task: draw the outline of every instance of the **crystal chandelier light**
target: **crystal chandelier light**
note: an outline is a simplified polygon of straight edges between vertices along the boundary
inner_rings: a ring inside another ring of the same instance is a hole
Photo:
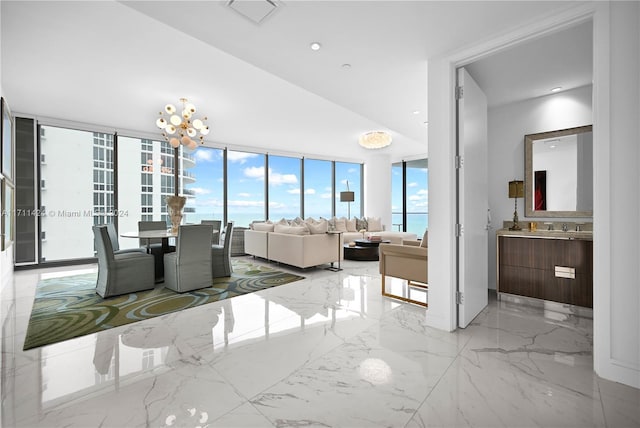
[[[369,149],[377,149],[385,147],[391,144],[392,140],[391,135],[386,132],[382,131],[371,131],[360,136],[359,140],[359,144],[363,147]]]
[[[196,111],[196,107],[185,98],[179,98],[182,105],[182,110],[179,114],[174,104],[166,104],[164,111],[159,113],[160,117],[156,120],[156,125],[163,130],[162,136],[166,139],[173,148],[177,148],[181,143],[190,149],[195,149],[199,144],[193,139],[198,137],[201,144],[204,143],[204,137],[210,133],[209,126],[204,122],[208,118],[198,119],[194,119],[193,115]],[[165,112],[169,119],[164,118]]]

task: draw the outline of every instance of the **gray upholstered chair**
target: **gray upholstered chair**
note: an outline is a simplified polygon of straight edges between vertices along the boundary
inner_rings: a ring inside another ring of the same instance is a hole
[[[231,263],[231,248],[233,232],[233,222],[228,222],[223,235],[223,243],[220,245],[212,245],[211,249],[212,269],[213,278],[224,277],[229,277],[233,271]]]
[[[193,224],[191,225],[180,225],[177,238],[176,251],[164,255],[164,287],[179,292],[184,292],[212,286],[212,262],[210,254],[212,243],[213,225]]]
[[[115,255],[116,254],[122,254],[136,252],[142,253],[146,253],[146,249],[143,247],[124,249],[119,249],[119,242],[117,232],[114,223],[108,223],[106,224],[109,237]]]
[[[175,251],[175,246],[169,246],[167,238],[140,238],[140,245],[149,248],[150,253],[155,257],[155,275],[156,281],[161,281],[164,275],[163,258],[164,254]],[[138,231],[161,230],[167,230],[167,223],[164,221],[138,221]]]
[[[154,289],[154,260],[153,256],[145,253],[137,252],[114,254],[106,224],[99,226],[93,226],[94,240],[98,258],[98,275],[95,292],[103,298],[150,289]]]
[[[201,224],[208,224],[213,225],[213,245],[219,245],[220,243],[220,237],[222,225],[222,221],[220,220],[201,220]]]

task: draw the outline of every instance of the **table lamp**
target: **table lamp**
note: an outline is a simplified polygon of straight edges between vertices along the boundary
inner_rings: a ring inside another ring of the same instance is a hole
[[[511,230],[521,230],[521,228],[518,224],[517,199],[524,197],[524,182],[519,180],[509,181],[509,192],[508,194],[509,198],[513,198],[515,200],[515,204],[513,220],[513,226],[508,229]]]

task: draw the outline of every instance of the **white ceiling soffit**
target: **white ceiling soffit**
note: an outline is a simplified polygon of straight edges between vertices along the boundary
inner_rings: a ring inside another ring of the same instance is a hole
[[[276,11],[279,5],[277,2],[270,0],[230,0],[227,4],[227,6],[249,20],[256,24],[260,24],[269,16]]]
[[[481,59],[465,67],[487,96],[489,108],[538,97],[550,95],[552,88],[561,87],[563,91],[591,85],[593,78],[593,21],[585,22],[517,45]]]

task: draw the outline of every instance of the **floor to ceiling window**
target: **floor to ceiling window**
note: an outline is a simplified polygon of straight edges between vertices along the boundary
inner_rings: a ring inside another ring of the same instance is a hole
[[[227,215],[228,221],[234,221],[235,227],[248,227],[253,220],[265,220],[266,216],[265,209],[265,155],[261,154],[227,150]]]
[[[335,216],[349,218],[360,217],[362,213],[361,205],[362,195],[361,189],[362,184],[361,179],[362,175],[361,170],[361,164],[340,162],[335,162],[336,201]],[[354,193],[354,202],[341,202],[340,193],[348,190]]]
[[[203,220],[224,220],[224,150],[200,146],[194,151],[188,154],[188,161],[190,165],[191,181],[185,183],[182,194],[187,197],[183,221],[189,223],[199,223]]]
[[[34,239],[40,240],[40,263],[90,258],[95,256],[92,226],[98,224],[115,223],[119,233],[138,230],[138,221],[163,221],[169,226],[166,197],[175,193],[175,168],[178,161],[178,193],[187,197],[182,223],[198,223],[202,220],[216,219],[233,221],[237,227],[246,227],[255,220],[307,217],[362,216],[362,164],[262,154],[201,146],[192,151],[180,146],[177,159],[173,148],[166,141],[38,124],[40,159],[38,167],[41,213],[38,233],[32,231]],[[121,248],[139,247],[139,239],[119,237]],[[353,203],[340,202],[340,193],[348,189],[354,193]]]
[[[323,160],[308,159],[304,158],[304,218],[313,217],[317,219],[320,217],[331,218],[332,214],[332,199],[333,195],[332,188],[332,162]]]
[[[92,230],[93,225],[112,221],[111,214],[114,208],[114,172],[113,135],[50,126],[40,126],[40,151],[41,155],[40,174],[40,199],[41,203],[40,218],[41,261],[51,261],[94,257],[94,242]]]
[[[269,191],[268,218],[275,220],[282,218],[292,219],[301,215],[301,183],[300,179],[301,159],[297,158],[270,155],[268,158],[268,174]]]
[[[428,227],[428,163],[427,159],[409,161],[396,163],[392,164],[392,221],[394,230],[402,230],[415,233],[420,237]]]

